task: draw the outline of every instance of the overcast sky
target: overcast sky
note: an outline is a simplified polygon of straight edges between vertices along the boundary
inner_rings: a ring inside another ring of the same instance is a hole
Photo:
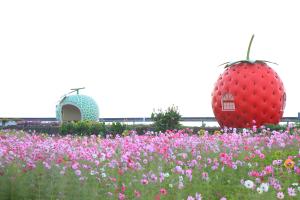
[[[240,0],[200,1],[155,0],[147,1],[139,0],[75,1],[53,0],[49,1],[39,0],[18,0],[0,1],[0,117],[55,117],[55,106],[60,97],[74,87],[87,87],[81,93],[93,97],[98,103],[101,117],[149,117],[154,108],[164,109],[173,104],[177,106],[182,116],[213,116],[211,105],[211,93],[215,82],[224,69],[218,65],[227,61],[244,60],[251,35],[255,34],[250,57],[254,59],[261,59],[277,62],[279,66],[271,65],[283,81],[287,95],[286,109],[283,116],[296,116],[300,109],[300,21],[299,2],[295,1],[258,0],[244,1]]]

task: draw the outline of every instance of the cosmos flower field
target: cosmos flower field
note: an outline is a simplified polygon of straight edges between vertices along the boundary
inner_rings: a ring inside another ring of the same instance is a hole
[[[300,199],[300,130],[294,129],[278,131],[244,129],[239,131],[235,129],[228,129],[217,131],[213,134],[204,133],[200,135],[191,134],[189,129],[175,131],[168,131],[164,133],[156,133],[150,132],[141,136],[137,135],[132,130],[128,136],[112,138],[102,138],[94,136],[52,136],[40,134],[31,134],[20,131],[1,131],[0,136],[0,199],[122,199],[132,200],[136,199],[155,200],[162,199],[183,200],[246,199]]]

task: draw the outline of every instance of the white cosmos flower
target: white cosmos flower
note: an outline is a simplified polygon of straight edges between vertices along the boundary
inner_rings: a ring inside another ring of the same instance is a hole
[[[296,183],[292,183],[292,185],[293,187],[297,187],[299,184],[295,182]]]
[[[254,182],[250,180],[246,180],[244,183],[244,186],[249,189],[252,189],[254,186]]]
[[[97,174],[97,172],[93,170],[91,170],[90,174],[93,175]]]
[[[100,171],[103,172],[106,170],[102,167],[101,169],[100,167]]]
[[[183,177],[181,176],[179,176],[179,181],[182,182],[183,181]]]
[[[261,194],[263,193],[263,189],[260,187],[258,187],[257,190],[258,193]]]
[[[97,158],[97,154],[92,154],[92,156],[95,160]]]
[[[102,162],[106,160],[106,155],[103,153],[101,153],[100,161]]]
[[[268,192],[269,188],[269,184],[267,183],[262,183],[260,186],[260,187],[264,192]]]

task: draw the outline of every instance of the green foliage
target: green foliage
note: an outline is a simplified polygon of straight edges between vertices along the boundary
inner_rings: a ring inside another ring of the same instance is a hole
[[[66,122],[60,125],[59,132],[62,135],[68,135],[66,134],[77,135],[100,135],[104,137],[106,134],[110,134],[114,136],[118,134],[121,135],[127,130],[134,130],[140,135],[141,135],[148,131],[153,129],[152,125],[145,125],[141,124],[137,125],[129,125],[123,124],[119,122],[114,122],[110,125],[107,125],[103,122],[83,121],[80,121],[76,122]]]
[[[265,127],[266,128],[270,129],[271,131],[276,130],[277,131],[282,130],[286,130],[287,126],[288,125],[284,125],[276,124],[278,125],[270,124],[266,124]]]
[[[87,121],[79,121],[77,122],[64,122],[60,127],[59,131],[61,135],[73,134],[74,135],[99,135],[104,136],[107,130],[106,124],[101,122]]]
[[[122,124],[119,122],[113,122],[110,127],[109,129],[109,133],[111,133],[113,135],[117,135],[117,134],[121,135],[126,129],[126,124]]]
[[[171,106],[165,111],[160,110],[156,113],[157,112],[153,112],[151,115],[151,118],[154,122],[155,131],[160,131],[165,132],[163,131],[170,130],[179,129],[181,126],[179,122],[181,118],[181,116],[179,112],[177,107],[173,106]]]
[[[107,130],[107,128],[104,122],[93,122],[91,123],[90,124],[90,125],[88,129],[88,133],[91,135],[99,135],[104,136]]]
[[[138,135],[142,135],[144,134],[148,131],[153,131],[154,129],[154,128],[152,124],[147,125],[143,124],[140,124],[136,125],[129,125],[128,128],[130,130],[134,130],[136,131]]]
[[[119,122],[114,122],[110,125],[106,125],[104,122],[84,121],[80,121],[76,122],[67,122],[63,123],[60,127],[60,131],[59,131],[61,135],[68,135],[66,134],[79,135],[81,136],[86,135],[100,135],[105,138],[106,134],[110,134],[114,136],[118,134],[120,135],[125,131],[127,127],[126,124],[122,124]]]
[[[74,124],[74,128],[77,135],[90,135],[89,131],[88,133],[89,129],[89,128],[91,125],[89,121],[79,121],[75,123]]]
[[[73,122],[64,122],[60,127],[59,131],[61,135],[65,135],[70,134],[74,131],[73,128],[74,127]]]

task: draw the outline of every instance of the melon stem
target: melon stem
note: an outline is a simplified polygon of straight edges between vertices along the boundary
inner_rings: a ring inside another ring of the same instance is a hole
[[[250,42],[248,46],[247,55],[246,60],[249,61],[250,50],[251,48],[252,42],[254,38],[254,33],[251,38]]]

